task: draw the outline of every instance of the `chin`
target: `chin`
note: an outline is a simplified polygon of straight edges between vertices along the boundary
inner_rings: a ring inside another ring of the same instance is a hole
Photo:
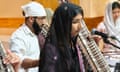
[[[78,35],[78,33],[77,33],[73,35],[74,37]]]

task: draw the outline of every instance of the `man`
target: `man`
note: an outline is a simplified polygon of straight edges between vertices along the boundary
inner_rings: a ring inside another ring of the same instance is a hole
[[[31,2],[27,4],[22,6],[23,11],[25,15],[24,14],[25,18],[25,23],[14,32],[11,37],[10,42],[10,47],[12,51],[13,52],[17,54],[20,58],[21,63],[20,67],[19,72],[38,72],[38,68],[37,67],[39,63],[37,62],[39,62],[39,58],[40,50],[37,36],[41,30],[40,26],[43,24],[47,24],[46,19],[46,13],[43,6],[40,4],[36,2]]]

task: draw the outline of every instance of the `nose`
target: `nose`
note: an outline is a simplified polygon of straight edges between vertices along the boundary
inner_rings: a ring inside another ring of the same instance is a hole
[[[120,16],[120,12],[117,12],[116,14],[116,18],[118,18]]]

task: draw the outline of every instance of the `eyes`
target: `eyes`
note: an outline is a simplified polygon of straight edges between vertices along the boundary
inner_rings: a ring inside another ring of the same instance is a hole
[[[120,9],[118,8],[117,8],[113,10],[112,13],[113,14],[115,14],[120,13]]]
[[[79,23],[81,23],[81,19],[73,19],[72,23],[74,24]]]
[[[78,24],[79,23],[80,24],[82,19],[83,19],[82,15],[80,14],[78,14],[73,18],[72,23],[73,24]]]
[[[120,13],[120,11],[113,11],[112,13],[114,14],[119,13]]]

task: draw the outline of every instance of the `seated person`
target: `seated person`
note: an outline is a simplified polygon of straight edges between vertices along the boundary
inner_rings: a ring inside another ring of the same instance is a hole
[[[97,30],[101,32],[106,33],[111,36],[115,36],[119,41],[120,39],[120,4],[116,1],[108,3],[106,7],[105,12],[104,20],[98,25]],[[106,43],[104,43],[103,50],[102,51],[108,61],[108,63],[109,63],[111,67],[115,67],[116,62],[119,62],[120,58],[119,51],[120,53],[120,50],[113,46]],[[120,43],[118,41],[108,38],[109,41],[114,44],[120,47]],[[110,70],[112,71],[115,69],[113,68]]]

